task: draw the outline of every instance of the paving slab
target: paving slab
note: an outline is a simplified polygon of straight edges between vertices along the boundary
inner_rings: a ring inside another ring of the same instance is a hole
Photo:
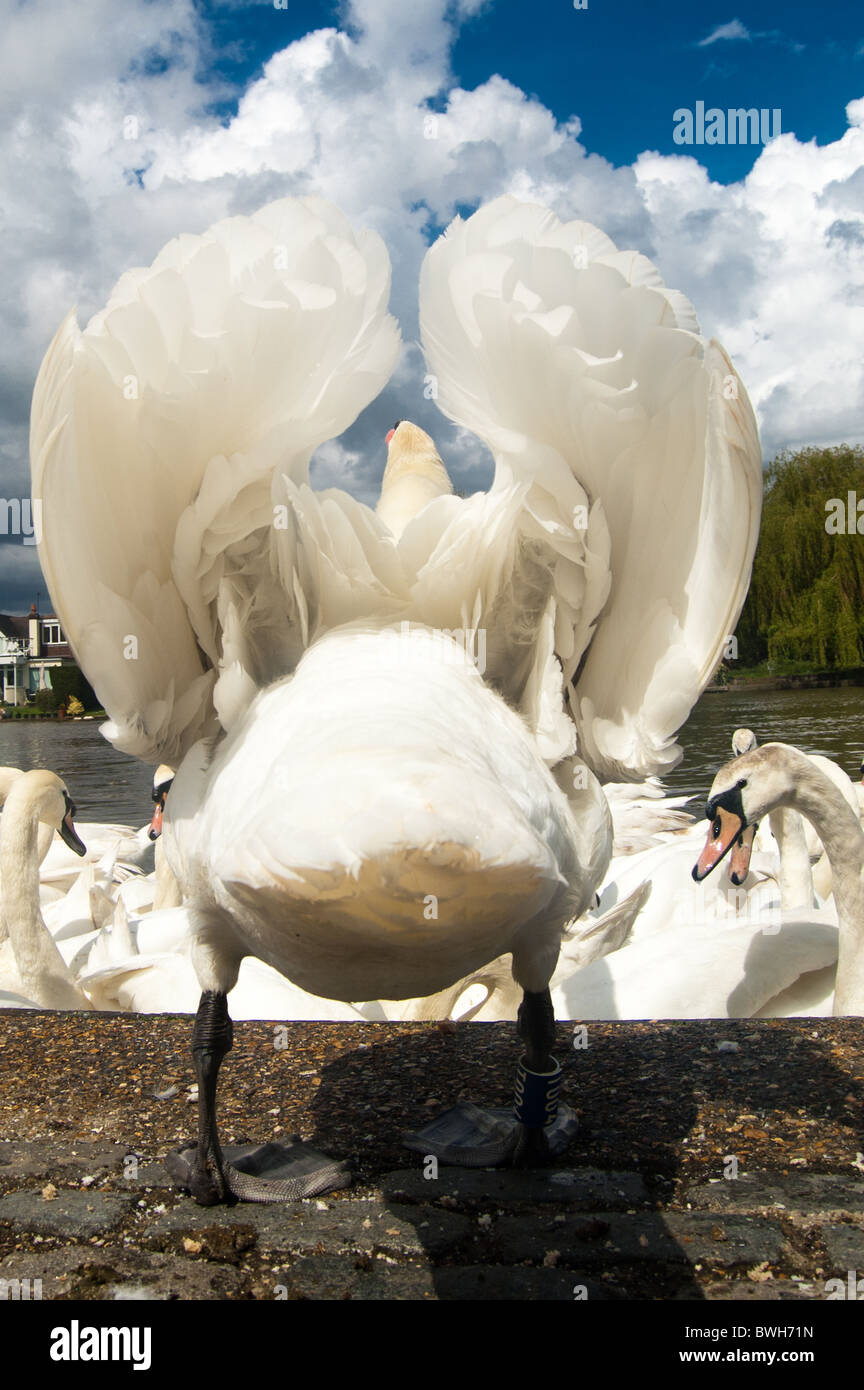
[[[147,1241],[182,1240],[199,1242],[213,1250],[233,1249],[239,1239],[269,1252],[360,1253],[383,1251],[397,1255],[439,1255],[453,1248],[472,1234],[472,1224],[467,1217],[430,1208],[419,1209],[395,1204],[385,1206],[376,1201],[339,1200],[290,1204],[240,1204],[224,1216],[216,1216],[213,1210],[183,1203],[149,1223]]]
[[[764,1174],[746,1173],[733,1180],[716,1180],[707,1184],[689,1187],[681,1196],[685,1204],[699,1210],[756,1212],[776,1208],[792,1212],[818,1214],[835,1211],[864,1212],[864,1174],[844,1175],[797,1173]]]
[[[419,1169],[402,1169],[386,1175],[379,1188],[387,1198],[410,1201],[455,1203],[459,1206],[493,1208],[527,1204],[572,1209],[626,1209],[647,1204],[650,1198],[641,1175],[632,1172],[602,1171],[593,1168],[538,1171],[475,1170],[451,1168],[441,1165],[435,1178],[428,1178]]]
[[[15,1298],[39,1280],[43,1298],[130,1301],[155,1299],[291,1301],[598,1301],[615,1300],[780,1301],[825,1298],[829,1279],[864,1276],[864,1159],[861,1155],[864,1019],[734,1020],[590,1024],[573,1050],[573,1024],[556,1027],[564,1099],[578,1111],[580,1126],[572,1147],[548,1166],[513,1170],[434,1169],[401,1145],[401,1135],[461,1098],[508,1105],[518,1044],[512,1024],[467,1025],[446,1031],[426,1024],[240,1023],[220,1077],[219,1110],[223,1141],[232,1144],[298,1135],[352,1166],[352,1188],[293,1205],[200,1208],[172,1187],[162,1159],[195,1128],[188,1018],[4,1010],[0,1016],[0,1297]],[[726,1181],[730,1155],[737,1160],[739,1178]]]
[[[15,1229],[64,1238],[78,1238],[102,1235],[116,1226],[131,1207],[131,1198],[94,1192],[58,1189],[54,1197],[47,1199],[39,1192],[24,1190],[9,1193],[0,1198],[0,1222],[14,1223]]]
[[[786,1242],[781,1227],[763,1219],[737,1216],[721,1219],[698,1214],[666,1213],[627,1215],[600,1212],[583,1218],[568,1216],[552,1222],[538,1222],[510,1216],[502,1217],[491,1226],[490,1237],[501,1256],[511,1261],[551,1259],[556,1251],[559,1260],[607,1267],[627,1262],[709,1263],[716,1268],[781,1258]]]

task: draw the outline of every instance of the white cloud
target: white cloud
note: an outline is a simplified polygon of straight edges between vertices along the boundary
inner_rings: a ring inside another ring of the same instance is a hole
[[[736,18],[715,28],[706,37],[699,41],[697,46],[703,47],[711,45],[719,41],[728,40],[743,40],[750,41],[751,37],[750,31],[746,27],[739,19]]]
[[[733,355],[760,411],[766,447],[862,438],[864,377],[864,250],[864,98],[848,106],[849,130],[825,148],[785,134],[762,150],[747,178],[728,187],[713,184],[693,156],[643,153],[632,167],[616,168],[581,145],[579,120],[560,125],[542,103],[496,75],[471,92],[455,86],[448,66],[459,16],[478,11],[476,0],[449,7],[445,0],[351,0],[340,26],[321,30],[279,50],[242,94],[230,121],[208,113],[208,103],[226,94],[209,79],[208,35],[191,0],[133,0],[118,9],[106,0],[79,0],[74,27],[61,0],[0,1],[5,40],[0,63],[11,132],[0,152],[0,197],[5,217],[5,296],[0,313],[0,457],[4,495],[26,492],[26,414],[33,378],[49,338],[70,303],[78,302],[83,319],[99,307],[119,272],[147,261],[178,230],[197,231],[227,213],[250,210],[270,198],[316,190],[383,235],[393,259],[393,306],[409,345],[394,381],[338,446],[329,446],[316,463],[316,484],[343,483],[368,501],[374,498],[384,461],[383,435],[397,417],[413,418],[434,432],[460,486],[485,485],[489,460],[477,444],[442,420],[423,393],[424,369],[415,338],[417,274],[428,239],[458,209],[507,191],[595,221],[622,246],[633,246],[656,259],[667,281],[691,295],[707,331],[719,335]],[[18,563],[33,572],[33,556],[18,550]],[[281,12],[272,10],[276,36]]]
[[[696,47],[706,47],[721,41],[739,41],[754,42],[761,41],[788,49],[796,53],[804,52],[805,45],[788,37],[781,30],[758,31],[750,31],[739,19],[736,18],[726,23],[718,26],[705,37],[696,43]]]

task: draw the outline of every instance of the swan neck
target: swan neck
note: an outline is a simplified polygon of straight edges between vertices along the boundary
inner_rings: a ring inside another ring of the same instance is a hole
[[[2,912],[24,993],[36,1003],[50,1008],[89,1008],[89,1003],[79,991],[41,915],[39,904],[39,855],[40,843],[38,813],[35,807],[22,809],[6,805],[0,849],[0,870],[3,886]]]
[[[864,885],[861,880],[864,861],[864,837],[858,820],[840,792],[828,778],[813,769],[796,778],[794,805],[814,826],[821,839],[831,865],[834,895],[839,927],[839,946],[834,1008],[835,1015],[864,1014]]]
[[[770,825],[777,841],[780,855],[780,896],[782,909],[812,908],[814,895],[812,874],[802,818],[798,812],[788,807],[775,809],[770,815]]]

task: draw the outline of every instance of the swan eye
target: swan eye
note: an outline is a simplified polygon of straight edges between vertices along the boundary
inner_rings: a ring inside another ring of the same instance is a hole
[[[722,827],[720,818],[718,815],[713,822],[712,829],[712,834],[715,839],[720,837]]]

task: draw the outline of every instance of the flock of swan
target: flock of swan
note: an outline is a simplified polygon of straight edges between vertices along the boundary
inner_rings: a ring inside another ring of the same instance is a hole
[[[682,811],[688,798],[660,797],[655,783],[632,789],[625,800],[616,784],[604,789],[610,804],[615,850],[593,906],[566,927],[550,989],[556,1017],[573,1020],[828,1015],[833,1009],[841,916],[853,920],[858,909],[845,872],[835,900],[832,861],[816,828],[821,817],[836,820],[827,798],[832,784],[855,819],[864,813],[864,789],[828,758],[798,755],[791,764],[795,793],[761,822],[753,818],[731,853],[729,874],[694,883],[690,872],[704,837],[704,824]],[[68,790],[52,772],[0,768],[0,894],[0,1007],[91,1008],[137,1012],[196,1012],[200,992],[191,957],[193,927],[158,837],[173,770],[161,767],[154,778],[156,809],[152,823],[135,833],[122,826],[72,823]],[[520,997],[505,956],[496,958],[436,993],[407,1000],[337,1001],[306,992],[251,955],[244,960],[232,997],[232,1013],[239,1018],[496,1021],[516,1018]],[[860,866],[864,859],[852,821],[833,861]],[[732,745],[738,757],[758,747],[751,730],[737,730]],[[817,800],[809,820],[794,808],[809,790]],[[767,746],[779,770],[782,745]],[[149,849],[156,866],[146,873]]]
[[[7,996],[55,1007],[196,1010],[192,1045],[199,1082],[198,1142],[171,1169],[199,1201],[285,1200],[333,1185],[333,1163],[286,1155],[276,1177],[228,1162],[219,1144],[215,1091],[234,1016],[361,1018],[516,1018],[522,1045],[512,1117],[463,1104],[414,1139],[423,1151],[471,1164],[530,1158],[566,1141],[570,1116],[556,1096],[560,1069],[551,1052],[554,1015],[572,1018],[864,1011],[859,803],[813,760],[784,745],[739,746],[710,789],[708,840],[658,781],[681,757],[674,738],[713,673],[744,602],[760,522],[761,454],[749,398],[722,346],[702,338],[693,308],[641,254],[622,252],[598,229],[505,196],[452,225],[425,255],[420,284],[421,339],[439,408],[488,446],[496,465],[490,490],[459,498],[430,435],[403,419],[386,436],[387,462],[377,507],[308,484],[313,450],[344,431],[387,382],[399,354],[384,243],[318,198],[287,199],[168,243],[150,268],[129,270],[83,333],[70,313],[47,352],[34,392],[31,432],[32,495],[42,503],[40,559],[63,628],[110,718],[103,731],[115,746],[156,766],[155,869],[128,853],[147,833],[121,832],[53,903],[38,882],[43,826],[80,854],[67,787],[44,771],[12,779],[0,834]],[[755,827],[769,815],[780,845],[780,862]],[[798,814],[815,827],[809,848]]]

